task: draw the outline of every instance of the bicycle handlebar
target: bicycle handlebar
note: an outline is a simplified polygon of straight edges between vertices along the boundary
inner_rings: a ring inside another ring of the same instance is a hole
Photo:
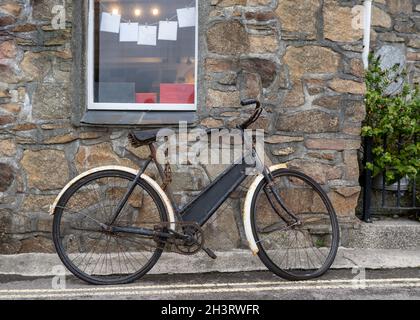
[[[242,100],[241,103],[242,106],[247,106],[252,104],[256,104],[256,107],[254,112],[251,116],[251,117],[241,124],[236,127],[241,130],[247,129],[251,124],[252,124],[256,121],[257,121],[261,114],[263,110],[263,108],[258,100],[254,99],[249,99],[245,100]],[[219,127],[221,128],[210,128],[206,129],[207,134],[211,134],[212,130],[219,129],[226,129],[223,127]]]
[[[258,100],[254,99],[245,99],[247,100],[243,100],[240,102],[242,106],[245,106],[253,104],[257,104],[257,108],[258,107],[260,103],[259,102]]]
[[[244,122],[240,125],[237,126],[238,128],[242,130],[246,129],[252,124],[257,121],[261,114],[263,110],[263,109],[259,101],[255,99],[248,99],[246,100],[242,100],[241,103],[242,106],[248,106],[246,105],[256,104],[256,107],[254,112],[249,119]]]

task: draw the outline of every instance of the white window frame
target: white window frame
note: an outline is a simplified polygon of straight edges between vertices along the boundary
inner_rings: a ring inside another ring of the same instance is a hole
[[[194,85],[195,91],[195,99],[194,104],[151,104],[129,103],[102,103],[94,102],[94,25],[94,0],[89,0],[88,24],[87,63],[87,70],[86,74],[87,78],[87,104],[88,110],[105,110],[138,111],[197,111],[198,93],[198,85],[197,81],[198,77],[198,36],[199,32],[198,27],[198,0],[195,0],[197,9],[195,33],[195,81]]]

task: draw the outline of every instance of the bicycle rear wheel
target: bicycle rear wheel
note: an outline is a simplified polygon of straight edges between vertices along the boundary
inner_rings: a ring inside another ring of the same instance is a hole
[[[339,228],[336,214],[328,197],[321,187],[313,179],[302,173],[294,170],[281,169],[272,172],[275,189],[287,208],[300,220],[302,224],[294,224],[293,218],[278,204],[265,180],[260,183],[255,192],[251,206],[251,222],[254,236],[259,250],[258,254],[263,263],[274,273],[288,280],[305,280],[321,276],[329,269],[335,258],[339,243]]]
[[[110,224],[116,208],[134,179],[134,175],[123,171],[113,170],[106,170],[91,174],[77,181],[65,192],[59,201],[54,213],[53,228],[53,239],[58,255],[66,267],[77,277],[92,284],[108,284],[106,285],[129,283],[139,278],[148,272],[158,260],[164,248],[164,243],[153,238],[131,233],[114,233],[103,230],[101,224]],[[113,226],[124,227],[140,227],[152,229],[154,225],[168,221],[165,207],[159,196],[151,186],[144,181],[140,179]]]

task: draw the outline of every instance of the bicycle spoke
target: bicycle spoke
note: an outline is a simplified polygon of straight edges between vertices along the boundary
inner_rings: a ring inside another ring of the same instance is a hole
[[[149,247],[149,248],[142,243],[139,242],[133,239],[125,237],[118,235],[118,236],[121,240],[130,242],[135,244],[139,246],[143,246],[141,248],[145,250],[155,249],[155,247]],[[141,254],[145,257],[143,253],[140,250],[140,254]]]
[[[291,246],[287,245],[287,248],[285,254],[280,260],[281,262],[284,261],[285,256],[286,258],[286,269],[288,265],[288,254],[290,247]],[[286,239],[288,244],[289,244],[290,243],[290,239],[289,237],[285,237],[285,240],[283,241],[285,244]]]
[[[297,252],[298,251],[294,250],[294,254],[295,252],[294,256],[295,260],[294,258],[294,264],[295,268],[293,269],[298,269],[296,268],[297,260]],[[294,243],[297,243],[297,237],[295,232],[295,238]]]
[[[99,221],[79,211],[74,211],[64,207],[60,207],[58,206],[55,208],[59,208],[65,211],[68,211],[73,214],[80,214],[92,221],[98,224],[99,225],[103,224]]]
[[[306,247],[304,251],[306,255],[308,260],[309,266],[309,268],[311,263],[313,267],[316,268],[315,263],[314,265],[311,258],[310,260],[310,256],[307,251],[307,249]],[[310,247],[310,245],[312,244],[308,243],[308,247]],[[301,230],[303,236],[305,237],[305,236]]]
[[[96,248],[99,243],[101,239],[101,238],[102,237],[98,238],[94,244],[92,245],[92,249],[91,253],[92,251],[91,257],[93,253],[95,248]],[[82,263],[86,257],[86,254],[81,261],[79,262],[81,262],[80,265],[83,265],[83,263]],[[85,253],[87,254],[90,252],[88,251]]]
[[[136,271],[136,267],[133,264],[129,257],[128,258],[127,253],[131,256],[133,260],[141,265],[141,263],[134,257],[130,251],[126,252],[123,252],[123,254],[126,258],[128,262],[132,265],[134,271],[135,269]],[[114,239],[118,242],[117,238]]]
[[[120,254],[120,247],[116,239],[117,247],[118,262],[120,269],[121,274],[122,272],[122,268]]]
[[[128,263],[130,263],[132,266],[134,271],[135,270],[137,269],[135,267],[127,256],[125,252],[123,251],[125,250],[121,250],[121,254],[123,257],[123,258],[127,259]],[[121,248],[120,244],[119,243],[117,238],[115,238],[115,242],[116,241],[118,247]],[[125,262],[126,270],[127,268],[127,273],[129,273],[128,265]]]

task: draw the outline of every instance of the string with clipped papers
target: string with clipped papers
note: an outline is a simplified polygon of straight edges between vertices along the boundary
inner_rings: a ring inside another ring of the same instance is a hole
[[[163,20],[161,19],[155,22],[151,23],[143,23],[146,25],[151,26],[155,26],[159,25],[159,22],[162,21],[176,21],[177,15],[177,13],[174,14],[174,15],[169,18]],[[106,12],[111,12],[101,1],[100,5],[103,11]],[[186,8],[191,8],[195,7],[196,0],[192,0],[189,5],[186,6]],[[132,23],[130,22],[137,23],[126,19],[121,16],[121,21],[124,23]]]

